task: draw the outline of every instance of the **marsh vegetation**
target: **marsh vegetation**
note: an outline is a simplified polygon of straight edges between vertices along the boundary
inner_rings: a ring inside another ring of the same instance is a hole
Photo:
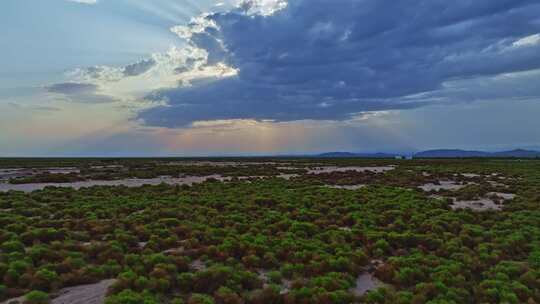
[[[540,161],[486,160],[414,160],[410,161],[345,159],[205,160],[133,159],[125,160],[42,160],[0,160],[0,173],[12,174],[2,182],[4,187],[51,182],[45,175],[65,174],[74,181],[56,182],[64,187],[43,187],[33,191],[0,190],[0,303],[18,298],[21,303],[77,303],[76,299],[89,299],[90,303],[126,304],[135,303],[285,303],[540,303]],[[156,183],[125,185],[123,181],[161,178],[199,178],[193,183]],[[490,200],[497,208],[480,208],[471,202]],[[71,187],[82,181],[109,181],[115,184],[93,184]],[[66,172],[45,173],[44,168],[70,167]],[[387,170],[369,170],[364,168],[392,168]],[[29,174],[14,176],[16,170]]]

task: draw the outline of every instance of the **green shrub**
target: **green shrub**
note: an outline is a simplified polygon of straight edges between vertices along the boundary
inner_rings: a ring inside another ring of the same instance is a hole
[[[18,252],[24,253],[25,251],[25,245],[21,242],[17,240],[12,240],[14,241],[9,241],[2,243],[2,245],[0,247],[2,250],[3,251],[7,253]]]
[[[138,293],[130,289],[126,289],[115,295],[113,295],[107,298],[105,303],[108,304],[157,304],[159,303],[155,297],[148,292]]]
[[[540,250],[536,250],[536,251],[531,252],[528,258],[528,261],[530,265],[540,270]]]
[[[215,304],[215,302],[213,298],[207,295],[201,294],[192,294],[188,301],[188,304]]]
[[[282,281],[282,276],[281,272],[277,271],[272,271],[267,274],[267,275],[270,282],[276,284],[280,284]]]
[[[46,293],[42,291],[31,291],[24,296],[25,300],[24,299],[24,304],[45,304],[49,303],[49,294]]]
[[[214,294],[215,297],[219,303],[234,304],[239,304],[243,303],[243,301],[241,297],[235,292],[229,288],[225,287],[220,287]]]
[[[34,277],[35,279],[32,287],[38,289],[49,290],[53,288],[53,286],[58,284],[59,277],[57,273],[53,271],[51,271],[47,269],[40,269],[35,273]]]

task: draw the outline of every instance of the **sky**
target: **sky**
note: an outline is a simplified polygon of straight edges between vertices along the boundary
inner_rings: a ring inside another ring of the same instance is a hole
[[[371,152],[410,152],[440,148],[454,148],[493,151],[521,148],[540,149],[540,2],[536,0],[224,0],[2,0],[0,4],[0,156],[210,156],[307,154],[334,151]]]

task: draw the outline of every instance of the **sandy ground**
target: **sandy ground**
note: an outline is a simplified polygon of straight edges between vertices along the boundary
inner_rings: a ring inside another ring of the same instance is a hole
[[[59,296],[53,299],[50,303],[53,304],[104,304],[108,288],[117,280],[111,279],[109,280],[105,280],[95,284],[91,284],[72,287],[62,289],[59,293]],[[23,303],[25,297],[20,297],[5,301],[0,304]]]
[[[338,189],[353,190],[357,190],[365,187],[367,186],[362,184],[360,185],[326,185],[323,187],[329,188]]]
[[[491,198],[496,197],[503,200],[510,200],[514,199],[517,195],[511,193],[491,192],[486,194],[488,196],[477,200],[467,201],[459,201],[455,199],[451,207],[455,210],[458,209],[471,209],[475,211],[484,211],[493,210],[498,211],[502,210],[503,204],[498,204]]]
[[[342,167],[330,166],[328,167],[318,167],[311,169],[307,170],[309,174],[319,174],[323,173],[342,172],[352,171],[361,172],[365,172],[370,171],[376,173],[383,173],[387,171],[395,170],[395,166],[381,166],[375,167],[377,166],[369,167],[360,167],[356,166]]]
[[[291,163],[286,162],[280,163],[282,162],[256,162],[234,161],[194,161],[190,162],[182,161],[175,161],[173,162],[169,162],[168,165],[187,166],[209,166],[218,167],[239,166],[243,166],[266,165],[286,165]]]
[[[361,296],[365,294],[367,292],[378,288],[382,286],[382,283],[369,273],[364,273],[359,276],[356,281],[356,285],[355,287],[351,289],[351,292],[357,296]]]
[[[468,184],[464,184],[462,185],[458,184],[454,181],[439,181],[439,185],[431,183],[430,183],[417,187],[427,192],[433,190],[437,191],[442,190],[458,190],[465,187]]]
[[[480,177],[483,176],[478,174],[472,173],[461,173],[461,175],[467,178],[471,178]]]
[[[470,209],[474,211],[484,211],[493,210],[498,211],[502,210],[502,205],[500,205],[496,204],[493,200],[485,198],[483,198],[478,200],[462,201],[458,201],[456,200],[452,203],[451,208],[455,210],[458,209]]]
[[[200,260],[196,260],[192,262],[191,262],[189,266],[191,267],[189,268],[195,271],[205,271],[207,268],[204,262]]]
[[[24,296],[21,297],[10,299],[0,303],[1,304],[19,304],[23,303],[24,300]]]
[[[41,183],[19,184],[0,183],[0,192],[5,191],[13,190],[17,191],[30,192],[43,189],[48,186],[63,187],[70,187],[76,189],[95,186],[115,186],[138,187],[145,185],[158,185],[162,183],[173,185],[190,185],[198,183],[201,183],[210,179],[214,179],[223,181],[230,180],[230,178],[219,175],[211,175],[209,176],[188,176],[179,178],[167,177],[163,177],[147,179],[138,179],[134,178],[117,180],[105,181],[94,180],[69,183]]]
[[[0,180],[5,180],[7,181],[12,178],[16,178],[20,177],[29,176],[33,174],[33,173],[32,169],[16,168],[14,169],[0,169]]]
[[[108,288],[116,281],[112,279],[110,280],[106,280],[96,284],[85,285],[74,287],[67,288],[63,289],[60,293],[61,295],[51,301],[51,304],[102,304],[104,303]]]
[[[174,248],[166,250],[161,253],[165,254],[180,254],[184,252],[185,250],[185,248],[183,247],[177,247],[179,248]]]
[[[216,174],[215,175],[203,176],[188,176],[177,178],[164,176],[156,178],[144,179],[131,178],[116,180],[93,180],[68,183],[39,183],[17,184],[10,184],[6,182],[0,182],[0,192],[6,192],[12,190],[17,191],[30,192],[38,190],[42,190],[46,187],[50,186],[72,188],[77,189],[95,186],[115,186],[138,187],[145,185],[158,185],[163,183],[171,185],[191,185],[204,182],[210,179],[215,179],[221,181],[228,181],[232,180],[232,177],[226,177]],[[297,174],[282,174],[275,176],[288,180],[299,175]],[[245,176],[238,179],[243,180],[253,178],[269,178],[266,176]]]
[[[494,196],[501,198],[505,200],[511,200],[515,198],[516,196],[516,195],[511,193],[493,192],[489,192],[491,193],[487,193],[488,198],[489,197]]]
[[[34,169],[0,169],[0,192],[6,192],[12,190],[17,191],[30,192],[43,189],[47,186],[72,188],[77,189],[95,186],[115,186],[138,187],[145,185],[158,185],[162,183],[173,185],[190,185],[204,182],[209,179],[214,179],[222,181],[229,181],[233,178],[221,176],[217,174],[206,176],[187,176],[178,178],[166,176],[146,179],[129,178],[117,180],[95,180],[81,181],[69,183],[40,183],[18,184],[10,184],[6,181],[10,178],[30,175],[34,175]],[[390,170],[394,170],[396,166],[379,166],[363,167],[351,166],[347,167],[327,166],[325,167],[305,168],[310,173],[314,174],[351,171],[364,172],[370,171],[376,173],[383,173]],[[60,174],[76,173],[80,171],[78,168],[66,167],[68,168],[49,168],[41,169],[38,171]],[[275,163],[243,163],[229,162],[231,163],[196,162],[200,165],[214,165],[218,166],[245,165],[277,164]],[[288,180],[299,175],[297,174],[283,174],[285,173],[276,176]],[[245,176],[238,179],[249,179],[255,177]],[[103,168],[115,167],[117,166],[103,166]],[[285,167],[283,168],[297,169],[293,167]],[[92,168],[101,168],[99,165]]]
[[[280,293],[281,295],[286,294],[289,292],[292,286],[292,281],[287,279],[283,279],[282,282]]]

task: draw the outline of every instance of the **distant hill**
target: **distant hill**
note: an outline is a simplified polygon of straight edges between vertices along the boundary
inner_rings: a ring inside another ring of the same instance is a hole
[[[436,150],[430,150],[417,153],[413,156],[416,158],[487,158],[491,157],[498,158],[540,158],[540,152],[538,151],[527,150],[519,149],[509,151],[495,152],[473,151],[454,149],[438,149]]]
[[[434,150],[430,150],[419,152],[413,155],[416,158],[540,158],[540,151],[518,149],[509,151],[493,152],[478,151],[472,150],[448,149],[436,149]],[[402,156],[404,154],[392,153],[365,153],[343,152],[329,152],[311,156],[311,157],[328,158],[394,158],[398,156]]]
[[[353,157],[357,156],[353,153],[349,152],[327,152],[329,153],[324,153],[316,155],[316,156],[321,157],[327,157],[331,158],[336,157],[341,157],[345,158],[349,157]]]
[[[515,149],[517,150],[498,152],[497,152],[493,154],[497,157],[506,157],[525,158],[540,158],[540,151],[527,150],[519,149]]]
[[[400,154],[378,153],[362,153],[342,152],[329,152],[327,153],[316,155],[316,157],[329,158],[394,158]]]
[[[430,150],[419,152],[413,155],[416,158],[453,158],[474,157],[489,157],[490,153],[479,151],[471,151],[455,149],[439,149],[435,150]]]

